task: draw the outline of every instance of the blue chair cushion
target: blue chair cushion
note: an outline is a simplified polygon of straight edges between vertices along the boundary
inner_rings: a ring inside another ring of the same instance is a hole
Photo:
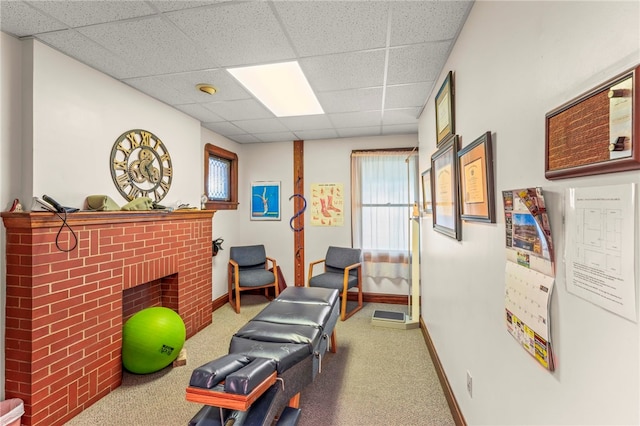
[[[343,271],[339,273],[331,272],[326,272],[312,277],[309,281],[309,287],[320,287],[332,289],[336,289],[342,292],[343,286],[344,273]],[[349,275],[348,280],[347,288],[349,289],[358,286],[358,281],[357,276]]]
[[[264,286],[275,282],[275,276],[273,272],[263,268],[261,269],[241,269],[239,275],[239,281],[240,287],[255,287]]]

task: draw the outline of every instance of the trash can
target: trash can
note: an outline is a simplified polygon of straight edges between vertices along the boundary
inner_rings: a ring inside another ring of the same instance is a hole
[[[24,405],[22,400],[18,398],[13,398],[0,402],[0,424],[10,426],[20,426],[21,422],[22,415],[24,414]]]

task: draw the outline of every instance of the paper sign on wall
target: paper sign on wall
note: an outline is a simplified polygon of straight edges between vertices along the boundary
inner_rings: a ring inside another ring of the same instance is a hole
[[[634,202],[635,194],[635,183],[602,187],[580,188],[568,188],[566,197],[565,230],[566,236],[565,263],[567,291],[632,321],[637,322],[635,283],[635,264],[637,257],[634,246],[635,227],[634,220],[637,215]]]

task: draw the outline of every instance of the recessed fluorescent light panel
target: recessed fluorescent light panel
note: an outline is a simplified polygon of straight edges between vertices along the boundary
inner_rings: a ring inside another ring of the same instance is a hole
[[[231,74],[246,88],[278,117],[299,116],[306,115],[323,114],[324,112],[310,86],[297,61],[227,69]]]

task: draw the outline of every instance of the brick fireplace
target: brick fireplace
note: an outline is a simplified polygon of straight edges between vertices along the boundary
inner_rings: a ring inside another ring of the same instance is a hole
[[[121,384],[121,340],[123,318],[148,305],[161,305],[174,309],[184,321],[188,338],[212,322],[212,264],[211,259],[212,211],[152,212],[79,212],[68,215],[67,222],[77,237],[77,247],[68,252],[60,251],[73,247],[75,240],[69,228],[62,226],[62,221],[53,213],[2,213],[6,230],[6,282],[7,286],[5,351],[6,365],[6,398],[22,398],[26,410],[21,422],[27,425],[61,425],[104,396]],[[128,299],[123,304],[123,294],[126,290]]]

